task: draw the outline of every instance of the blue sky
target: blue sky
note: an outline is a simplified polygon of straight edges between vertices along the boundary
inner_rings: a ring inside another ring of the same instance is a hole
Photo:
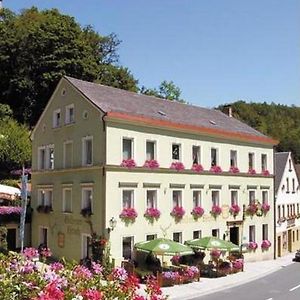
[[[300,0],[250,0],[246,1],[236,0],[87,0],[83,1],[75,0],[70,1],[52,0],[3,0],[4,6],[18,12],[22,9],[34,6],[42,9],[56,7],[62,12],[74,16],[81,25],[91,24],[100,34],[116,33],[122,41],[119,50],[121,64],[128,67],[139,81],[139,84],[148,87],[156,87],[164,80],[172,80],[182,89],[182,97],[191,103],[202,106],[211,107],[241,99],[248,101],[262,102],[263,101],[300,106]]]

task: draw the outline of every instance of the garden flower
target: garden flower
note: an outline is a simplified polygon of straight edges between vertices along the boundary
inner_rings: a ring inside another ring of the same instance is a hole
[[[217,249],[212,249],[210,252],[211,257],[215,258],[219,258],[221,255],[221,251]]]
[[[261,244],[261,248],[265,250],[266,250],[271,246],[271,242],[268,240],[263,240]]]
[[[77,265],[73,271],[73,275],[78,278],[83,279],[88,279],[92,277],[92,274],[89,269],[83,266],[78,265],[78,267]]]
[[[221,207],[217,205],[213,205],[211,209],[211,214],[215,217],[216,217],[222,213],[222,209]]]
[[[171,217],[172,216],[179,219],[183,217],[185,213],[185,211],[183,207],[179,206],[175,206],[172,211],[171,213]]]
[[[222,173],[222,168],[219,166],[213,166],[210,168],[210,172],[217,173]]]
[[[57,272],[64,269],[64,265],[63,264],[58,262],[53,262],[55,263],[50,264],[50,269],[55,272]]]
[[[160,214],[160,211],[156,208],[147,208],[144,214],[144,218],[145,217],[151,220],[157,219],[156,220],[160,217],[161,212]]]
[[[31,260],[31,259],[39,257],[39,254],[37,249],[30,247],[28,247],[23,250],[23,254],[27,259]]]
[[[143,167],[152,169],[159,168],[159,163],[155,160],[146,160],[143,166]]]
[[[130,169],[131,168],[137,167],[136,166],[136,164],[134,160],[132,159],[125,159],[127,160],[123,160],[120,166],[122,167],[126,167]]]
[[[262,212],[265,214],[270,210],[270,205],[266,203],[263,203],[261,207]]]
[[[135,209],[133,208],[123,208],[123,209],[120,215],[119,216],[120,218],[126,222],[132,222],[136,219],[137,215],[137,213]]]
[[[229,170],[230,173],[234,173],[235,174],[240,172],[238,167],[231,166]]]
[[[263,170],[262,173],[263,176],[269,176],[270,174],[271,173],[267,170]]]
[[[127,272],[124,268],[120,267],[115,267],[112,272],[112,275],[115,280],[124,281],[128,278],[128,276]]]
[[[256,170],[252,168],[249,168],[248,173],[248,174],[253,175],[257,174],[256,173]]]
[[[204,214],[204,209],[202,207],[198,206],[197,206],[195,207],[194,207],[191,213],[196,219],[200,217]]]
[[[40,254],[41,256],[46,258],[52,256],[52,252],[51,252],[50,248],[45,247],[40,250]]]
[[[0,215],[18,214],[21,214],[22,210],[22,207],[14,206],[0,206]]]
[[[92,269],[95,275],[96,274],[102,274],[103,270],[103,266],[100,265],[100,264],[93,262],[92,263]]]
[[[193,164],[191,169],[196,172],[202,172],[204,169],[202,165],[200,164]]]
[[[255,202],[251,202],[246,209],[246,213],[249,215],[253,215],[251,216],[255,215],[258,210],[257,204]]]
[[[239,211],[240,213],[240,208],[237,204],[233,204],[230,208],[230,213],[234,216],[238,215]]]
[[[99,291],[92,289],[88,289],[84,291],[83,290],[82,295],[84,300],[100,300],[104,299],[103,296],[103,294]]]
[[[55,282],[50,282],[50,283],[46,285],[45,289],[40,293],[37,299],[38,300],[64,300],[64,294],[57,285],[57,283]]]
[[[170,169],[175,169],[173,170],[181,171],[185,169],[185,168],[182,162],[173,162],[170,167]]]
[[[253,242],[249,242],[248,245],[248,249],[252,250],[256,250],[258,246],[258,244],[257,243],[252,241]]]

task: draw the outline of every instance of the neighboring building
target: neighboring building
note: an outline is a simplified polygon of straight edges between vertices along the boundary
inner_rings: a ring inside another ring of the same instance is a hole
[[[179,241],[213,235],[226,238],[240,245],[252,241],[258,243],[258,249],[246,254],[246,260],[260,260],[274,257],[273,246],[263,252],[260,245],[263,240],[274,241],[273,147],[276,142],[237,120],[218,111],[169,101],[83,81],[65,76],[59,83],[32,134],[33,147],[32,168],[32,203],[35,209],[32,231],[33,246],[46,242],[55,255],[78,260],[88,256],[91,224],[97,233],[109,237],[111,244],[111,254],[117,263],[131,256],[134,243],[164,236]],[[124,208],[135,208],[138,215],[133,223],[125,223],[119,216]],[[144,215],[147,208],[157,208],[162,215],[151,223]],[[186,213],[181,220],[170,215],[173,207],[183,207]],[[251,200],[256,205],[254,216],[246,216],[245,210]],[[205,214],[196,220],[191,213],[194,207],[202,207]],[[221,206],[221,215],[213,217],[210,212],[213,205]],[[262,202],[268,203],[272,210],[262,215],[260,209]],[[236,217],[230,213],[231,204],[237,204],[241,209]],[[112,231],[109,224],[112,218],[118,222]],[[144,166],[146,160],[152,161]],[[136,162],[135,168],[132,159]]]
[[[279,257],[294,251],[300,247],[300,194],[299,180],[297,176],[294,163],[290,152],[275,153],[275,174],[276,210],[276,245],[277,251],[276,255]]]

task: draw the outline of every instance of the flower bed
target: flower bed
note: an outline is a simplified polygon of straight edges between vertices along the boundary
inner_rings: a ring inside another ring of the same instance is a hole
[[[143,167],[153,169],[159,168],[159,163],[155,160],[146,160],[143,166]]]
[[[237,216],[238,215],[240,211],[240,208],[237,204],[233,204],[230,208],[229,212],[230,210],[230,212],[233,216]]]
[[[92,262],[90,268],[74,263],[65,264],[58,262],[53,263],[46,267],[46,265],[37,266],[33,259],[35,259],[37,254],[37,250],[32,248],[24,250],[24,255],[20,255],[15,253],[10,253],[8,256],[0,255],[0,272],[1,276],[0,285],[0,300],[21,299],[48,300],[69,300],[73,299],[88,300],[121,299],[148,300],[147,299],[165,300],[166,299],[157,283],[157,281],[151,278],[146,281],[145,296],[141,296],[139,291],[140,287],[138,280],[134,275],[128,275],[124,268],[117,267],[113,269],[108,277],[106,277],[103,268],[100,264]]]
[[[177,220],[183,219],[181,218],[184,216],[185,212],[184,208],[181,206],[175,206],[172,210],[170,214],[172,216]]]
[[[144,214],[144,217],[148,219],[151,222],[155,221],[153,220],[158,220],[160,216],[161,213],[160,212],[157,208],[147,208]]]
[[[172,169],[177,171],[181,171],[185,169],[185,167],[182,162],[173,162],[170,167],[170,169]]]
[[[210,168],[210,172],[217,173],[222,173],[222,168],[219,166],[213,166]]]
[[[213,260],[214,258],[214,260],[219,258],[221,255],[221,251],[217,249],[212,249],[210,252],[210,256],[211,256]]]
[[[134,160],[132,159],[125,159],[127,160],[123,160],[120,166],[123,167],[130,168],[128,169],[136,167],[136,164]]]
[[[268,240],[263,240],[261,244],[261,248],[264,250],[268,250],[271,246],[271,242]]]
[[[200,164],[193,164],[191,169],[196,172],[202,172],[204,169],[202,165]]]
[[[133,223],[137,217],[138,215],[135,209],[133,208],[123,208],[123,209],[119,216],[123,222],[124,221],[126,223]]]
[[[253,242],[249,242],[248,245],[248,249],[254,251],[258,248],[258,244],[257,243],[252,241]]]
[[[230,173],[234,173],[235,174],[240,172],[238,167],[231,166],[229,170]]]
[[[198,206],[197,206],[195,207],[194,207],[191,213],[196,220],[201,217],[204,213],[204,209],[202,207]]]
[[[218,216],[222,213],[222,209],[221,207],[217,205],[213,205],[210,212],[215,218]]]

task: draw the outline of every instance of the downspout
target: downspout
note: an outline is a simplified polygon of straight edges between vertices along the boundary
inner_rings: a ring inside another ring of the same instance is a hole
[[[106,148],[106,143],[107,145],[106,138],[106,128],[105,117],[107,116],[107,112],[105,112],[102,117],[102,123],[104,135],[104,160],[102,166],[102,188],[103,204],[104,217],[102,223],[103,233],[102,231],[103,236],[105,236],[107,235],[106,228],[106,217],[107,219],[106,210],[106,171],[105,169],[107,157]]]
[[[277,243],[276,228],[276,223],[277,225],[276,218],[276,201],[277,199],[275,191],[275,175],[276,177],[275,170],[275,146],[273,146],[273,195],[274,203],[273,207],[274,211],[273,219],[274,225],[274,239],[273,246],[274,244],[273,250],[274,248],[274,260],[276,260]]]

